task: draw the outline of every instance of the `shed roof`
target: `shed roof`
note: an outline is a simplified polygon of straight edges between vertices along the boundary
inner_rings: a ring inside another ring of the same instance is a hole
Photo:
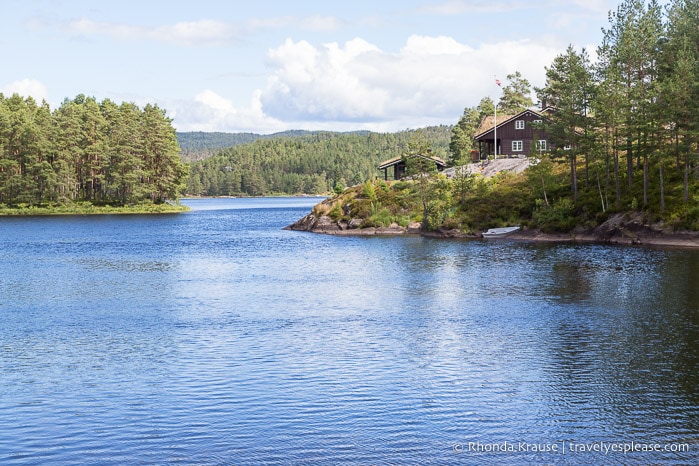
[[[424,159],[430,160],[443,167],[446,167],[446,162],[442,159],[438,157],[430,155],[416,154],[407,156],[407,158],[416,157],[416,156],[420,157]],[[381,170],[397,164],[404,160],[404,156],[398,156],[387,160],[381,163],[377,168]]]

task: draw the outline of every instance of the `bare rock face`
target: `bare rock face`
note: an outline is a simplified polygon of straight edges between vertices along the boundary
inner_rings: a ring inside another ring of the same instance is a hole
[[[285,230],[306,231],[313,231],[313,228],[316,223],[318,219],[315,215],[311,213],[298,220],[292,224],[284,227]]]
[[[360,228],[362,223],[362,219],[356,218],[352,218],[348,223],[348,229],[356,229]]]
[[[619,243],[640,244],[644,242],[643,239],[656,237],[662,235],[662,231],[650,225],[643,223],[641,215],[616,214],[611,216],[609,219],[597,227],[594,231],[595,235],[602,241],[607,242]]]
[[[335,232],[340,231],[340,227],[337,222],[334,222],[330,217],[323,215],[317,221],[314,226],[312,231],[315,231],[323,233],[331,233]]]
[[[422,231],[422,226],[421,222],[412,222],[408,224],[407,229],[407,233],[412,234],[418,234]]]
[[[329,216],[324,215],[318,216],[313,213],[310,213],[294,223],[283,228],[287,230],[306,231],[324,233],[334,233],[347,229],[346,223],[333,221]]]
[[[396,223],[392,223],[389,227],[382,227],[376,228],[376,235],[400,235],[406,233],[406,228],[402,227]]]
[[[362,219],[355,218],[348,222],[342,221],[337,222],[328,216],[324,215],[320,216],[310,213],[296,222],[284,228],[285,230],[306,231],[318,233],[345,235],[357,235],[361,236],[374,235],[400,235],[409,232],[406,228],[394,223],[387,227],[375,227],[361,228],[362,223]],[[417,224],[417,229],[412,232],[419,233],[419,224]]]

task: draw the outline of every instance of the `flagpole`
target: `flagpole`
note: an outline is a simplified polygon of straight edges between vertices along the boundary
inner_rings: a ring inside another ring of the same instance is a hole
[[[494,106],[494,160],[498,159],[497,158],[497,103],[495,103]]]
[[[495,100],[494,105],[494,160],[497,160],[497,127],[497,103]],[[495,81],[496,85],[500,86],[500,82],[495,75]]]

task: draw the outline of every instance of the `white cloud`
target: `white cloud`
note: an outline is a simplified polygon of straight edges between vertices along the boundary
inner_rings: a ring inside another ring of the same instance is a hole
[[[210,46],[237,42],[247,34],[263,30],[278,29],[294,26],[304,30],[317,31],[330,31],[341,27],[342,21],[333,17],[314,15],[305,17],[296,17],[292,16],[257,19],[251,19],[242,24],[206,19],[194,21],[179,22],[174,24],[150,27],[94,21],[87,18],[83,18],[69,22],[66,29],[71,33],[85,36],[102,35],[124,40],[146,39],[164,43],[188,46]]]
[[[344,49],[335,42],[316,47],[305,41],[295,43],[289,40],[269,53],[270,64],[276,69],[264,93],[262,102],[266,111],[283,118],[354,120],[366,118],[380,118],[387,95],[384,89],[362,80],[376,80],[377,66],[372,62],[380,52],[377,48],[360,39],[356,39],[345,44]],[[372,106],[367,106],[366,102],[372,102]]]
[[[335,43],[316,46],[304,41],[294,42],[290,40],[269,52],[269,64],[275,68],[261,99],[265,112],[278,119],[300,121],[374,122],[399,121],[449,121],[459,116],[465,106],[476,105],[482,97],[495,93],[493,75],[497,74],[503,78],[508,74],[518,71],[533,84],[542,85],[545,69],[559,51],[554,47],[528,41],[514,41],[482,45],[478,48],[472,48],[449,37],[415,36],[410,37],[403,48],[396,54],[387,53],[361,39],[352,40],[341,46]]]
[[[268,133],[289,129],[285,124],[264,114],[260,102],[260,91],[255,91],[247,107],[236,107],[233,102],[211,90],[207,89],[196,95],[192,101],[180,101],[167,103],[168,115],[173,118],[175,127],[180,131],[207,131]]]
[[[247,30],[252,31],[268,29],[279,29],[294,26],[307,30],[314,31],[332,31],[338,29],[344,25],[343,21],[335,17],[329,16],[314,15],[305,17],[287,16],[281,17],[259,18],[250,19],[245,22],[245,26]]]
[[[149,39],[161,42],[188,46],[205,45],[215,45],[236,40],[238,32],[234,26],[228,23],[212,20],[203,20],[179,23],[151,28],[121,24],[98,22],[83,18],[69,23],[68,30],[73,33],[86,36],[97,35],[104,35],[120,39]]]
[[[494,13],[510,11],[514,9],[527,8],[540,4],[542,2],[525,2],[509,0],[448,0],[443,2],[422,7],[421,10],[430,13],[445,15],[451,15],[467,13]]]
[[[147,32],[149,36],[159,41],[185,45],[189,46],[198,45],[215,45],[236,40],[239,33],[236,27],[228,23],[212,20],[200,20],[198,21],[177,23],[173,25],[161,26]]]
[[[203,91],[195,96],[195,101],[200,103],[210,108],[215,111],[220,112],[224,114],[229,113],[236,113],[237,111],[232,102],[217,94],[213,91],[207,89]]]
[[[475,106],[486,95],[498,100],[501,90],[494,85],[494,74],[504,82],[506,75],[518,71],[536,87],[544,84],[545,68],[561,50],[544,42],[508,41],[471,47],[448,37],[413,36],[408,38],[404,46],[396,53],[389,53],[360,38],[342,44],[334,43],[314,45],[306,41],[288,40],[268,52],[268,64],[272,70],[266,87],[255,91],[247,105],[237,105],[220,93],[209,89],[200,92],[192,100],[165,104],[179,131],[214,131],[267,133],[289,129],[305,129],[393,131],[430,125],[455,123],[466,106]]]
[[[619,2],[616,0],[571,0],[572,3],[583,9],[589,10],[597,14],[609,12],[611,10],[615,10]]]
[[[39,103],[47,99],[48,93],[46,88],[42,82],[34,79],[22,79],[10,83],[4,86],[0,87],[0,92],[7,96],[9,96],[16,93],[24,97],[31,97]]]
[[[614,9],[618,1],[616,0],[571,0],[568,2],[562,2],[559,0],[542,0],[523,2],[519,0],[447,0],[442,2],[423,6],[419,10],[429,13],[443,15],[453,15],[469,13],[502,13],[525,9],[527,10],[538,9],[545,9],[549,11],[568,11],[571,3],[582,10],[588,10],[597,13],[605,13],[611,9]]]

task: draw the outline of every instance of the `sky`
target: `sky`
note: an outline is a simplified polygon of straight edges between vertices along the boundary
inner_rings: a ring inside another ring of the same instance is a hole
[[[570,44],[593,53],[602,40],[602,28],[609,27],[608,12],[617,8],[617,0],[352,0],[348,1],[230,0],[0,0],[0,91],[7,96],[16,93],[46,101],[52,109],[80,94],[143,106],[150,102],[166,110],[177,131],[205,131],[269,133],[293,129],[345,131],[366,130],[389,132],[457,122],[466,107],[476,106],[483,97],[500,98],[495,78],[507,83],[506,76],[518,71],[536,87],[545,83],[545,67]]]

